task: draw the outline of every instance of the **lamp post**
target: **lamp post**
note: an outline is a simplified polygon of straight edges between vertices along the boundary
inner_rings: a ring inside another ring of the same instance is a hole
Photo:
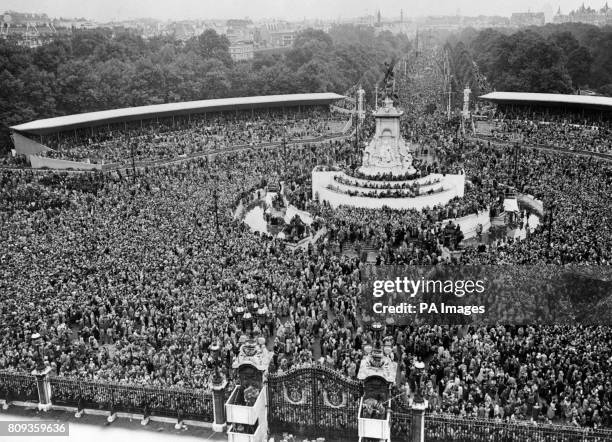
[[[386,336],[383,340],[383,353],[389,358],[393,351],[393,338],[390,336]]]
[[[243,326],[243,330],[251,335],[252,335],[253,331],[253,321],[252,314],[249,312],[245,312],[242,318]]]
[[[135,163],[134,142],[132,140],[130,143],[131,159],[132,164],[133,184],[137,183],[136,182],[136,178]]]
[[[514,184],[517,190],[518,189],[519,165],[521,147],[520,142],[520,134],[518,134],[518,138],[515,142],[513,148],[514,152],[514,160],[513,158],[514,166]]]
[[[380,339],[383,326],[380,322],[376,321],[371,326],[373,334],[373,348],[371,352],[371,362],[373,366],[377,367],[381,367],[383,363],[383,351],[381,347],[381,341]]]
[[[257,310],[256,303],[256,299],[257,299],[255,295],[251,293],[248,293],[245,298],[247,306],[247,310],[252,314]]]
[[[212,194],[214,205],[215,226],[217,235],[218,235],[220,231],[219,222],[218,211],[219,213],[218,202],[218,176],[215,172],[214,177],[214,185],[213,189]]]
[[[221,384],[223,380],[221,376],[219,368],[220,346],[217,341],[209,346],[209,349],[213,363],[214,367],[214,373],[212,381],[213,385],[217,385]]]
[[[258,308],[257,313],[257,317],[259,325],[262,327],[264,326],[266,317],[267,316],[267,312],[265,307],[260,307],[262,308]]]
[[[412,436],[411,440],[415,442],[423,442],[425,439],[425,418],[424,420],[425,411],[428,406],[428,401],[423,398],[421,385],[422,383],[422,378],[425,365],[422,361],[417,361],[414,363],[415,381],[415,394],[410,406],[412,410],[411,422],[412,430]]]
[[[283,153],[284,167],[286,173],[287,171],[287,126],[284,126],[283,136],[283,140],[282,144],[283,148]],[[280,172],[279,174],[279,180],[280,178]]]
[[[415,380],[415,392],[414,401],[416,404],[420,404],[424,402],[422,392],[421,380],[425,365],[422,361],[415,361],[414,366],[416,375]]]
[[[243,332],[245,331],[244,328],[242,319],[245,312],[245,311],[244,307],[240,306],[238,306],[234,308],[234,316],[236,320],[236,323],[240,325],[242,328]]]
[[[554,201],[553,200],[550,204],[548,218],[548,246],[549,250],[552,246],[551,244],[552,242],[552,233],[553,225],[554,213],[556,206]]]
[[[354,143],[355,143],[354,152],[354,163],[357,164],[359,153],[359,136],[360,122],[358,118],[356,122],[355,136]]]
[[[36,364],[36,370],[39,372],[44,372],[45,366],[43,356],[43,351],[44,351],[42,338],[39,333],[36,333],[31,336],[32,344],[35,348],[37,353]]]
[[[376,348],[380,348],[381,346],[381,335],[383,327],[382,323],[381,323],[377,321],[373,323],[372,322],[371,328],[373,333],[374,347]]]

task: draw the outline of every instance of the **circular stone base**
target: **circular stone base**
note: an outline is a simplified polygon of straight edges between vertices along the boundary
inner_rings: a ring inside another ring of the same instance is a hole
[[[396,176],[413,175],[417,172],[415,168],[411,166],[407,167],[398,166],[394,167],[367,166],[360,166],[357,170],[361,173],[368,176],[391,175]]]
[[[312,197],[320,202],[325,201],[333,208],[344,206],[377,209],[387,208],[398,210],[410,209],[421,210],[427,207],[431,208],[444,205],[454,198],[464,196],[465,175],[433,174],[407,181],[382,181],[350,177],[340,170],[322,170],[315,168],[312,174]],[[359,195],[360,192],[382,192],[386,186],[393,186],[408,182],[419,183],[420,195],[401,197],[380,197],[369,195]],[[340,177],[344,180],[352,182],[346,184],[336,181],[335,177]],[[374,185],[374,187],[366,186],[365,183]]]

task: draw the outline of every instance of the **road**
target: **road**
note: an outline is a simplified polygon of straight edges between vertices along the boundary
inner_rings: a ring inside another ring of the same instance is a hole
[[[142,426],[139,420],[133,420],[125,418],[117,418],[112,424],[106,423],[106,416],[84,415],[79,419],[75,418],[73,413],[58,411],[41,412],[33,408],[23,408],[14,406],[5,411],[0,411],[0,421],[23,421],[34,422],[49,421],[69,424],[69,436],[0,436],[2,442],[64,442],[183,442],[218,442],[227,440],[227,436],[223,433],[217,433],[208,428],[194,427],[178,430],[171,424],[150,421],[147,426]]]

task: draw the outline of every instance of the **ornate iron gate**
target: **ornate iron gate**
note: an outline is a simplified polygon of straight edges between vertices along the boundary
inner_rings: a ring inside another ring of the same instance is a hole
[[[350,379],[338,372],[323,366],[312,366],[293,369],[287,373],[278,375],[272,374],[268,376],[268,422],[272,432],[287,432],[316,437],[338,438],[355,440],[357,436],[358,415],[359,401],[363,393],[363,388],[360,381]]]

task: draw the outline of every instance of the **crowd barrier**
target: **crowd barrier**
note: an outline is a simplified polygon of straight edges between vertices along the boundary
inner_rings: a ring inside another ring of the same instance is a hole
[[[120,384],[109,382],[49,376],[51,408],[82,410],[101,410],[111,413],[121,413],[138,414],[145,417],[152,416],[182,420],[190,420],[202,422],[212,422],[214,417],[213,408],[213,396],[211,391],[198,389],[182,389]],[[39,403],[39,395],[35,376],[20,373],[0,371],[0,399],[8,403]]]
[[[46,379],[50,383],[51,395],[51,408],[78,411],[87,410],[103,412],[110,415],[117,414],[140,415],[143,419],[147,417],[199,423],[213,423],[215,414],[213,394],[217,392],[195,389],[162,388],[50,376]],[[423,420],[418,413],[404,408],[400,405],[392,407],[391,422],[392,439],[410,442],[416,440],[413,436],[423,434],[425,442],[443,442],[451,440],[458,442],[602,442],[612,440],[612,430],[522,421],[504,421],[496,419],[465,417],[446,414],[425,413]],[[341,390],[352,391],[357,395],[362,389],[359,382],[350,380],[332,370],[313,366],[307,369],[295,370],[283,375],[273,375],[270,379],[270,421],[278,420],[291,427],[300,428],[304,426],[307,413],[307,405],[299,405],[300,414],[294,404],[286,399],[286,391],[311,385],[304,378],[296,375],[306,372],[316,381],[312,385],[320,385],[322,378],[328,383],[334,380],[348,384]],[[34,375],[0,370],[0,404],[31,405],[39,402],[37,380]],[[321,398],[312,397],[310,407],[315,410],[314,416],[319,416],[312,424],[338,425],[336,429],[329,427],[326,431],[346,435],[356,427],[357,413],[350,400],[346,409],[334,408]],[[219,393],[222,404],[229,398],[232,388],[227,387]],[[350,418],[355,418],[355,422],[346,421]]]
[[[587,428],[550,424],[537,423],[526,421],[516,421],[506,422],[499,420],[462,417],[451,415],[439,415],[426,413],[425,418],[425,442],[444,442],[452,440],[458,442],[521,442],[525,441],[536,442],[603,442],[612,440],[612,430]]]

